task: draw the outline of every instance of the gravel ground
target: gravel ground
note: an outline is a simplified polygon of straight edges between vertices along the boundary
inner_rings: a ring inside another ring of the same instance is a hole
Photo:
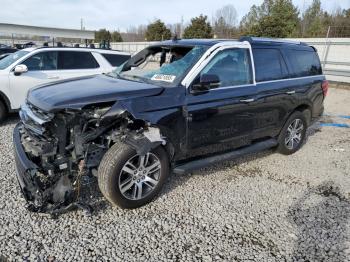
[[[271,150],[234,161],[228,162],[198,171],[188,175],[173,175],[159,198],[147,206],[134,210],[123,210],[111,207],[101,196],[99,192],[93,193],[91,202],[95,209],[93,215],[89,217],[79,210],[70,212],[53,219],[45,215],[30,213],[25,209],[25,202],[21,195],[16,181],[11,139],[11,133],[17,118],[13,117],[0,127],[0,168],[0,261],[4,260],[95,261],[137,261],[141,260],[156,261],[338,261],[350,261],[350,128],[322,126],[318,122],[310,128],[307,142],[300,151],[290,156],[285,156],[275,153]],[[337,115],[350,115],[350,90],[330,89],[326,104],[326,113],[321,122],[350,124],[350,120]]]

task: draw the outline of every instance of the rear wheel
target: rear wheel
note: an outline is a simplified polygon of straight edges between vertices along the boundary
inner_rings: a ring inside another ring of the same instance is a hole
[[[103,158],[100,165],[98,173],[98,181],[100,189],[103,194],[113,205],[117,205],[123,208],[134,208],[139,207],[151,201],[160,191],[169,174],[169,161],[165,150],[161,147],[156,148],[142,156],[137,154],[135,150],[129,145],[122,143],[117,143],[109,149]]]
[[[307,128],[307,121],[304,114],[296,110],[290,117],[285,124],[279,136],[278,141],[279,142],[278,151],[283,154],[288,155],[293,153],[300,149],[300,148],[304,142]]]
[[[0,122],[1,122],[6,118],[7,114],[7,109],[4,103],[0,100]]]

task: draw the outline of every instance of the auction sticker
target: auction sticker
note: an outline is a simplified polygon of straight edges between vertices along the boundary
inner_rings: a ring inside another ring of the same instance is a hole
[[[174,75],[157,74],[156,74],[151,78],[151,80],[158,81],[163,81],[172,83],[175,80],[176,76]]]

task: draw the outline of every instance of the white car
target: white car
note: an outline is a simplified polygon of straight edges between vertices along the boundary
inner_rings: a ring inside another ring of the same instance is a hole
[[[12,112],[18,110],[25,100],[27,91],[32,88],[39,85],[70,78],[99,74],[111,72],[115,68],[123,63],[131,57],[128,53],[117,51],[100,49],[80,48],[52,47],[42,47],[40,48],[29,48],[21,50],[9,55],[0,61],[0,121],[4,119],[8,112]]]

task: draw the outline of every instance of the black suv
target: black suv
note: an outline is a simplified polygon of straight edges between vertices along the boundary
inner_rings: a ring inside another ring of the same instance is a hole
[[[292,154],[302,146],[308,124],[323,113],[323,102],[328,89],[328,83],[324,77],[316,50],[304,43],[245,37],[238,41],[228,40],[182,40],[166,41],[150,46],[137,54],[110,74],[86,77],[63,81],[32,89],[20,111],[21,122],[15,127],[14,138],[17,173],[20,186],[31,210],[42,212],[58,212],[78,203],[82,180],[97,176],[99,187],[106,199],[113,204],[125,208],[136,208],[152,200],[161,189],[170,172],[181,173],[189,172],[207,165],[273,147],[283,154]]]

